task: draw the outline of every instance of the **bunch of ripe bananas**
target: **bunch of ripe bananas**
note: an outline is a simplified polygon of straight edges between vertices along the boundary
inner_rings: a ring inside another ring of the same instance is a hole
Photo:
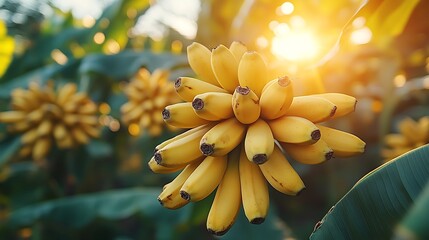
[[[429,117],[425,116],[416,121],[408,117],[404,119],[399,123],[398,127],[400,133],[387,134],[384,139],[386,147],[382,151],[381,153],[386,162],[403,154],[411,150],[429,143]]]
[[[122,105],[121,110],[123,122],[128,125],[134,124],[140,127],[141,130],[147,130],[151,136],[158,136],[162,131],[164,124],[162,116],[160,113],[165,106],[171,104],[176,103],[180,100],[174,90],[172,83],[168,79],[169,74],[168,71],[157,69],[151,75],[147,69],[141,68],[125,88],[125,93],[129,100],[129,101]]]
[[[229,48],[221,45],[211,51],[201,44],[193,43],[187,49],[189,65],[201,79],[186,77],[178,78],[175,83],[176,92],[185,102],[167,106],[162,113],[165,122],[172,126],[191,129],[158,145],[152,158],[149,162],[149,166],[154,173],[169,173],[181,170],[180,174],[171,182],[165,185],[158,199],[165,208],[176,209],[188,203],[202,200],[218,188],[207,219],[207,230],[214,234],[222,235],[231,227],[242,203],[246,217],[251,223],[258,224],[264,222],[269,206],[269,198],[267,182],[275,189],[285,194],[296,195],[305,189],[305,185],[284,155],[284,151],[299,162],[307,164],[318,164],[334,157],[347,157],[364,152],[365,143],[354,135],[318,124],[354,112],[356,102],[355,98],[344,94],[332,93],[294,97],[292,87],[293,83],[287,76],[268,80],[267,65],[260,54],[250,51],[241,43],[233,42]]]
[[[98,137],[100,132],[97,114],[97,106],[84,92],[77,92],[77,86],[72,83],[67,83],[56,92],[51,84],[42,88],[36,82],[31,82],[28,89],[16,88],[11,94],[11,105],[12,111],[0,112],[0,122],[9,124],[8,129],[9,131],[22,133],[21,140],[23,145],[19,153],[20,157],[27,157],[31,155],[32,159],[37,162],[43,161],[54,143],[60,148],[64,149],[76,147],[78,145],[87,143],[92,138]]]

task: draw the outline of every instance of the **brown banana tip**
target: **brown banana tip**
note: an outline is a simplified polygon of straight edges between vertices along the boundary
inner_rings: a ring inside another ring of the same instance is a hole
[[[195,98],[192,102],[192,107],[196,110],[202,110],[204,107],[204,102],[203,100],[199,98]]]
[[[288,86],[291,82],[290,78],[287,76],[281,76],[283,77],[279,77],[277,83],[278,81],[278,84],[282,87],[284,87]]]
[[[259,218],[255,218],[250,221],[251,224],[262,224],[265,220],[265,218],[263,217],[257,217]]]
[[[213,154],[214,152],[214,146],[210,144],[204,143],[203,142],[200,146],[200,149],[203,154],[207,156],[209,156]]]
[[[334,156],[334,152],[331,150],[325,154],[325,160],[327,161],[333,158]]]
[[[236,92],[242,95],[246,95],[249,94],[250,90],[247,86],[245,87],[238,86],[235,90]]]
[[[306,187],[304,187],[299,191],[297,192],[296,196],[299,196],[305,189],[306,191]]]
[[[252,161],[255,163],[259,165],[265,163],[268,159],[267,155],[265,154],[257,154],[253,156]]]
[[[311,131],[311,138],[312,140],[316,140],[316,141],[320,139],[321,135],[321,133],[319,129],[316,130],[315,129],[312,133]]]
[[[330,116],[331,117],[333,117],[335,115],[337,108],[338,107],[334,106],[331,111]]]
[[[224,230],[218,231],[208,228],[207,231],[211,234],[218,236],[222,236],[223,235],[227,232],[228,232],[229,228],[228,228]]]
[[[164,205],[161,199],[158,197],[157,199],[161,206],[163,206]]]
[[[154,155],[154,159],[157,164],[160,164],[162,161],[162,157],[160,153],[158,152],[157,151]]]
[[[168,109],[164,109],[162,112],[163,119],[166,120],[170,119],[171,115],[169,110]]]
[[[355,102],[353,110],[354,112],[356,110],[357,102],[359,101],[355,100]]]
[[[191,198],[190,194],[182,190],[180,192],[180,196],[187,201],[190,201],[191,199]]]
[[[179,78],[181,77],[177,78],[174,84],[174,85],[176,89],[180,87],[181,85],[181,78]]]

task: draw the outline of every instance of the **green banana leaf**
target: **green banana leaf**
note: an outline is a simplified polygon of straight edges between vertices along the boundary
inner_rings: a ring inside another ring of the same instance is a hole
[[[316,224],[315,231],[311,234],[310,239],[390,239],[396,226],[402,219],[417,200],[427,184],[429,177],[429,145],[426,145],[407,153],[383,165],[369,173],[360,180],[355,185],[326,215],[320,222]],[[414,221],[404,221],[405,227],[415,226],[415,219],[423,219],[422,223],[427,223],[428,213],[426,204],[424,208],[416,206],[419,210],[427,210],[424,212],[420,212],[421,216],[417,216],[411,212],[410,216]],[[426,202],[428,193],[425,193],[421,200]]]
[[[10,160],[20,147],[22,146],[20,137],[8,137],[0,142],[0,167],[1,167]]]

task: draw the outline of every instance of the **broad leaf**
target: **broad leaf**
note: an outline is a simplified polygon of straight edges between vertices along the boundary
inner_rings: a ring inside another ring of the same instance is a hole
[[[397,223],[402,219],[409,209],[419,196],[429,179],[429,145],[425,145],[399,157],[374,170],[362,178],[333,208],[321,221],[315,231],[310,238],[316,239],[389,239],[390,238]]]
[[[185,221],[184,216],[188,216],[191,209],[187,206],[177,211],[171,211],[162,207],[156,199],[161,189],[155,188],[135,188],[131,189],[114,190],[54,200],[28,206],[12,212],[5,223],[14,228],[32,225],[38,221],[50,222],[54,222],[68,228],[80,228],[87,225],[97,218],[112,220],[117,220],[126,218],[136,214],[140,214],[148,218],[152,219],[154,223],[169,225],[173,223],[177,224],[181,221]]]
[[[114,78],[118,80],[125,77],[129,77],[134,74],[141,67],[145,67],[152,71],[158,68],[164,68],[169,69],[174,67],[186,65],[187,63],[186,57],[182,55],[162,54],[156,54],[149,52],[138,52],[130,50],[126,50],[116,55],[107,55],[99,54],[89,55],[83,60],[79,70],[80,73],[89,73],[93,72]]]
[[[2,167],[6,162],[10,160],[17,151],[22,145],[21,142],[20,137],[10,137],[0,142],[0,167]]]

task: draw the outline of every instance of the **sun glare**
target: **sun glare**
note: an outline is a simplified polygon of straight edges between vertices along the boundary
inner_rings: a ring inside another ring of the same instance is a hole
[[[278,57],[284,59],[294,61],[310,60],[316,57],[319,51],[319,47],[314,35],[309,32],[298,32],[292,31],[286,34],[276,36],[272,39],[271,52]]]

